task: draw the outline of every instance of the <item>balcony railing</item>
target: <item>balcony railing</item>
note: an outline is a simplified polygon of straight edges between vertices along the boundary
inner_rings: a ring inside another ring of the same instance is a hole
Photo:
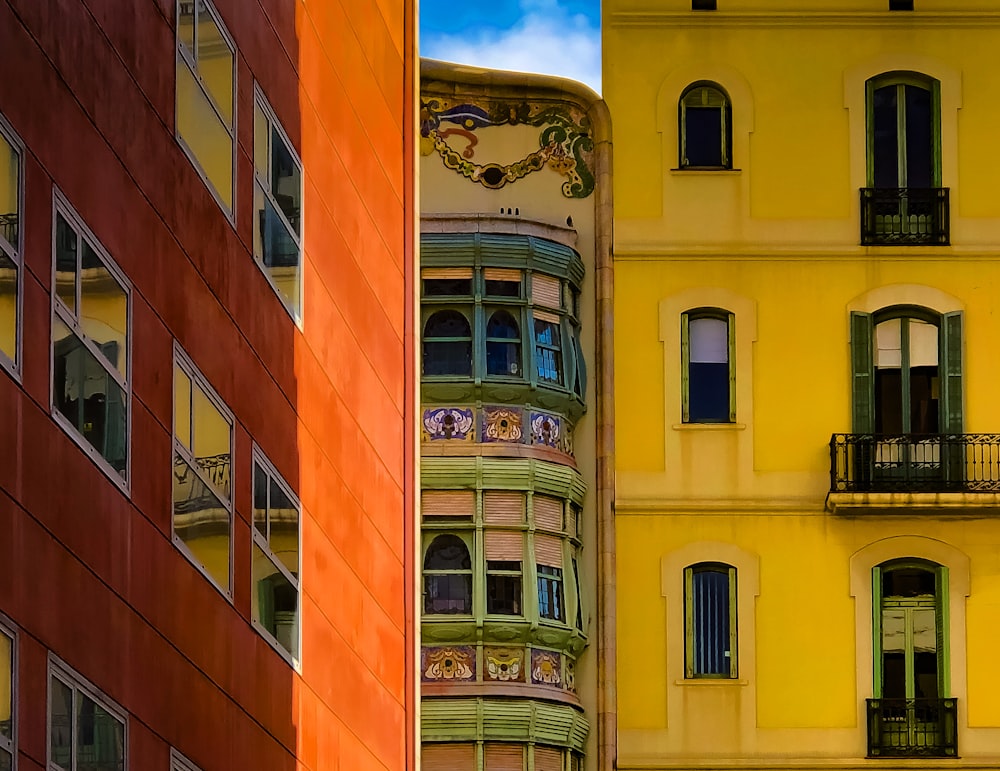
[[[831,465],[831,492],[862,492],[993,493],[1000,492],[1000,434],[914,434],[892,435],[860,434],[834,434],[830,441]]]
[[[949,188],[861,188],[861,245],[946,245],[950,244],[949,217]]]
[[[957,699],[867,699],[868,757],[957,757]]]

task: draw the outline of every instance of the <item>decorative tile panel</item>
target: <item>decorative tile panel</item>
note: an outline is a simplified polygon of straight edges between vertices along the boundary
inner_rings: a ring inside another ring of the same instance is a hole
[[[523,411],[515,408],[497,406],[499,407],[483,407],[483,427],[482,442],[498,442],[521,443],[524,436],[523,425]]]
[[[476,650],[474,646],[449,646],[445,647],[422,647],[421,652],[421,677],[423,681],[436,681],[440,680],[463,681],[475,680],[476,664]]]
[[[568,657],[566,657],[564,671],[564,684],[566,689],[572,692],[576,693],[575,678],[575,661]]]
[[[562,432],[562,418],[545,413],[531,411],[530,415],[531,435],[531,443],[535,445],[544,445],[562,450],[561,436]]]
[[[428,441],[444,439],[474,441],[474,434],[475,416],[472,408],[464,408],[447,407],[441,408],[425,409],[423,413],[423,441]]]
[[[532,683],[556,686],[561,686],[562,682],[561,665],[561,655],[553,651],[532,649],[531,654],[531,679]]]
[[[484,679],[490,681],[525,682],[525,649],[521,648],[497,647],[486,646],[484,650]]]

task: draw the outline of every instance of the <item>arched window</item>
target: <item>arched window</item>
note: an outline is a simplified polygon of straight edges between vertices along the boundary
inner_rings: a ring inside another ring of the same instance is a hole
[[[513,315],[505,310],[496,310],[490,315],[486,330],[487,375],[522,377],[520,328]]]
[[[461,312],[449,309],[435,312],[428,319],[424,328],[423,357],[423,375],[457,375],[472,376],[472,339],[471,326],[468,320]]]
[[[469,550],[464,540],[455,534],[443,534],[434,538],[427,550],[424,560],[424,614],[472,614],[472,566]]]
[[[685,600],[685,678],[737,678],[736,568],[720,563],[700,563],[686,568],[684,572]]]
[[[683,92],[679,104],[679,135],[680,167],[695,169],[732,169],[731,149],[732,137],[730,100],[725,91],[715,83],[700,82],[691,85]]]
[[[735,422],[735,354],[734,315],[722,309],[704,308],[682,313],[681,353],[682,357],[682,417],[684,423],[720,423]]]

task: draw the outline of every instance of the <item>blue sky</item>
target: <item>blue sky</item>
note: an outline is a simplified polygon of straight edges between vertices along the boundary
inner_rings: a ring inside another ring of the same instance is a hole
[[[472,0],[463,4],[450,0],[420,0],[420,53],[425,57],[487,67],[559,75],[581,81],[600,93],[600,0]]]

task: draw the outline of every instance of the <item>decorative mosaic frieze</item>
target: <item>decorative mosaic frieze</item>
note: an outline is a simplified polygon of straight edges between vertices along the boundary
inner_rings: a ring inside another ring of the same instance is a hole
[[[561,654],[552,651],[532,649],[531,654],[531,683],[550,685],[558,687],[562,685],[561,660]]]
[[[575,676],[575,661],[566,656],[564,670],[564,684],[566,689],[572,692],[576,693]]]
[[[462,408],[446,407],[427,409],[423,411],[423,437],[425,441],[452,439],[474,441],[475,414],[472,408]]]
[[[456,681],[467,681],[476,679],[476,650],[474,646],[449,646],[445,647],[422,647],[421,652],[421,668],[422,680],[427,681],[447,680]]]
[[[505,407],[483,407],[483,419],[482,442],[504,442],[521,443],[524,436],[523,425],[523,411],[517,408]]]
[[[553,415],[532,411],[530,415],[531,435],[531,443],[537,445],[544,445],[562,450],[562,419]]]
[[[525,682],[525,650],[521,648],[497,647],[486,646],[484,650],[484,679],[491,681],[516,682]]]

